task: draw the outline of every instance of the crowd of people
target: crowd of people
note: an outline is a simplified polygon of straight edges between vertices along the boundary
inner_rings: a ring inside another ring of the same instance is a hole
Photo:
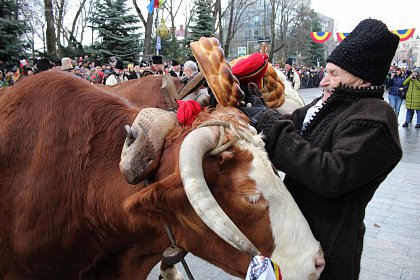
[[[77,76],[89,81],[94,84],[113,85],[126,81],[143,77],[150,75],[163,74],[169,74],[175,77],[182,77],[191,78],[200,70],[194,61],[189,60],[182,64],[175,59],[169,60],[163,60],[163,57],[158,55],[152,57],[150,61],[142,60],[138,63],[129,63],[125,65],[122,60],[112,57],[108,63],[101,63],[100,61],[86,55],[72,58],[65,57],[60,60],[53,63],[49,60],[44,58],[36,60],[31,64],[25,60],[20,60],[20,65],[7,69],[3,66],[3,62],[0,60],[0,88],[12,85],[24,78],[46,70],[53,69],[71,72]],[[411,124],[415,113],[418,117],[414,128],[420,128],[420,68],[407,69],[398,67],[392,64],[384,84],[388,92],[388,100],[390,105],[394,110],[398,119],[402,105],[405,99],[406,109],[406,118],[402,126],[407,127]],[[323,66],[317,67],[312,67],[298,66],[294,64],[292,59],[288,58],[285,63],[283,68],[279,68],[279,64],[274,65],[284,73],[294,89],[297,90],[304,88],[314,88],[318,87],[325,74],[325,70]]]
[[[45,58],[35,60],[32,64],[25,60],[20,60],[20,65],[9,68],[3,67],[3,62],[0,62],[0,87],[10,86],[16,84],[21,79],[51,69],[70,72],[81,78],[89,81],[94,84],[112,85],[133,79],[144,77],[149,75],[164,74],[169,74],[174,77],[191,76],[198,72],[198,65],[193,61],[186,61],[183,65],[174,59],[170,61],[163,60],[162,56],[153,56],[150,61],[143,60],[137,64],[131,63],[125,64],[122,60],[112,57],[108,63],[101,63],[100,60],[92,59],[87,55],[84,57],[75,57],[72,59],[68,57],[63,57],[60,61],[53,62]]]
[[[401,106],[405,98],[406,110],[406,114],[405,121],[402,125],[402,127],[408,127],[412,122],[414,116],[414,112],[416,113],[417,117],[415,128],[420,128],[420,68],[408,69],[400,68],[393,65],[390,70],[385,84],[388,89],[388,98],[390,106],[393,108],[398,119]]]

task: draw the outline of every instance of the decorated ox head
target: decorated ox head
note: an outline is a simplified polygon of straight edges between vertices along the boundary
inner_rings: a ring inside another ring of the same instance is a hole
[[[139,222],[145,218],[156,223],[156,228],[167,223],[172,229],[178,246],[210,262],[235,275],[244,276],[252,255],[260,253],[270,257],[279,264],[284,279],[318,279],[324,265],[323,254],[319,244],[314,238],[308,225],[293,199],[272,167],[264,148],[263,141],[253,128],[248,125],[246,117],[238,110],[231,108],[220,108],[213,111],[202,111],[191,128],[175,127],[167,137],[160,161],[153,177],[155,182],[126,200],[125,207],[134,223]],[[143,173],[136,177],[146,177]]]

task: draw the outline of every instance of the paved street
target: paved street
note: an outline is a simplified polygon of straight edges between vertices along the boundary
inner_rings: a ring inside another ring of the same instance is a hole
[[[415,129],[413,125],[406,128],[400,127],[405,118],[405,103],[403,103],[399,118],[400,128],[399,126],[400,137],[404,155],[401,161],[382,184],[377,191],[367,208],[365,221],[366,231],[360,280],[392,280],[396,279],[411,280],[420,280],[420,129]],[[240,279],[228,275],[219,269],[189,254],[186,259],[196,280],[225,279]],[[321,89],[303,89],[299,92],[306,103],[317,96],[321,95]],[[158,269],[156,267],[147,279],[158,279]],[[182,272],[182,266],[178,266]]]

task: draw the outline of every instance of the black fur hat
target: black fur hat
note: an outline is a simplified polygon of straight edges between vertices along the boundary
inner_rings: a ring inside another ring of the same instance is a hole
[[[124,69],[124,65],[122,60],[118,59],[117,60],[115,65],[115,69],[119,69],[122,70]]]
[[[176,60],[173,59],[171,65],[174,66],[180,65],[180,63]]]
[[[286,64],[293,65],[293,61],[292,58],[288,58],[285,63]]]
[[[155,64],[163,64],[163,60],[162,56],[158,55],[156,56],[152,56],[152,63]]]
[[[365,19],[359,23],[353,31],[335,48],[327,59],[327,62],[330,62],[344,69],[354,75],[364,80],[372,83],[372,85],[381,85],[385,79],[399,42],[399,37],[391,32],[383,22],[373,19]]]

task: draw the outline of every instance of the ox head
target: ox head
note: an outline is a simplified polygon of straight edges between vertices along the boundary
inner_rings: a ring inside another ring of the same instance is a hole
[[[264,148],[264,144],[261,138],[238,110],[231,108],[223,108],[210,112],[202,112],[191,128],[185,129],[175,128],[167,138],[160,165],[155,174],[156,182],[128,198],[125,203],[125,207],[134,222],[143,220],[154,221],[156,228],[169,223],[174,233],[177,245],[235,275],[244,276],[252,255],[259,253],[270,257],[279,264],[282,271],[283,279],[318,279],[325,263],[319,243],[314,238],[308,225],[293,199],[272,167]]]

